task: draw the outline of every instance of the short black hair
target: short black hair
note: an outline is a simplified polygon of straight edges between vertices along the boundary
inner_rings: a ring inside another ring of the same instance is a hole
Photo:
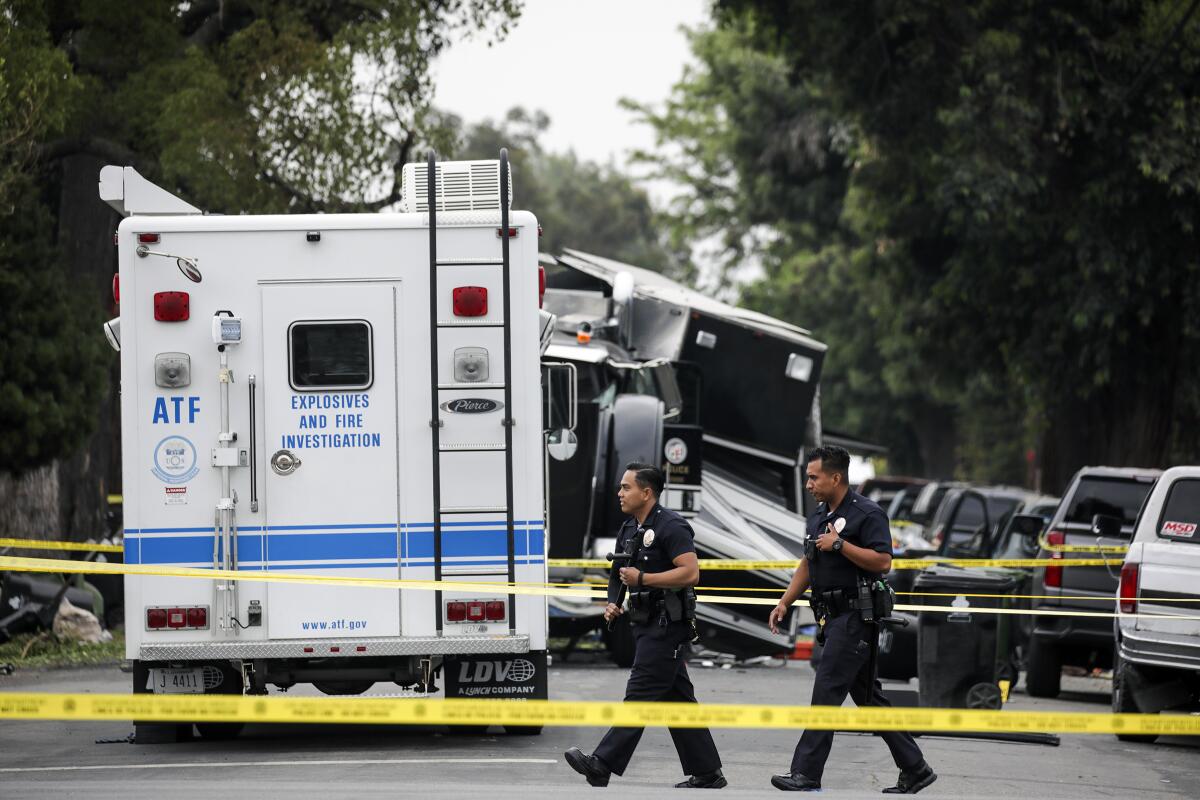
[[[850,454],[845,448],[838,446],[821,446],[810,451],[807,456],[808,463],[819,459],[822,465],[821,469],[828,474],[841,473],[848,483],[849,477],[848,473],[850,461]]]
[[[657,467],[647,463],[634,461],[627,464],[624,470],[634,472],[636,481],[642,489],[650,488],[656,497],[660,497],[666,482],[663,472]]]

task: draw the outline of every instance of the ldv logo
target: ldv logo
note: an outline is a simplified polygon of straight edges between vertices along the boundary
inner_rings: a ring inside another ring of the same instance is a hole
[[[532,662],[525,659],[515,659],[510,661],[490,661],[460,662],[459,684],[472,683],[483,683],[512,681],[520,683],[527,682],[535,676],[535,668]]]

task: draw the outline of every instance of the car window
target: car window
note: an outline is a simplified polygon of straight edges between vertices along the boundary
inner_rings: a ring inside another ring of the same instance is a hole
[[[1200,542],[1200,479],[1179,479],[1170,488],[1158,526],[1157,534],[1161,538],[1176,541]]]
[[[1140,482],[1121,479],[1101,478],[1082,478],[1070,500],[1070,505],[1063,520],[1067,523],[1091,524],[1094,516],[1100,514],[1121,518],[1123,525],[1132,526],[1144,500],[1153,486],[1152,482]]]

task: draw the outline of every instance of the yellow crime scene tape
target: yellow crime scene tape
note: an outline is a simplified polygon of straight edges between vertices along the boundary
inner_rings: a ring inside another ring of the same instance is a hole
[[[1094,566],[1112,566],[1117,560],[1099,558],[1091,559],[915,559],[895,558],[892,562],[892,570],[928,569],[935,566],[944,565],[965,567],[1036,568],[1050,565],[1075,567]],[[699,559],[699,565],[702,570],[775,570],[779,569],[794,570],[800,560],[770,561],[719,559]],[[591,568],[608,568],[612,565],[607,560],[595,559],[548,559],[547,564],[551,567]]]
[[[1200,716],[1024,711],[1002,711],[926,708],[700,704],[667,702],[641,702],[467,699],[420,700],[401,698],[305,698],[223,695],[157,695],[0,693],[0,719],[96,721],[133,719],[149,722],[234,722],[456,725],[460,724],[533,725],[578,727],[641,726],[700,727],[749,729],[902,730],[922,732],[961,731],[1102,734],[1200,735]]]
[[[120,553],[124,551],[123,545],[109,544],[35,540],[12,538],[0,538],[0,548],[25,549],[35,549],[90,552],[115,552]]]
[[[0,571],[48,572],[90,574],[121,574],[157,577],[177,577],[207,580],[235,580],[255,582],[325,585],[379,589],[448,590],[466,593],[493,594],[500,590],[510,594],[579,597],[597,600],[605,600],[606,594],[603,587],[597,584],[592,588],[567,588],[541,583],[473,582],[444,580],[393,579],[319,575],[301,575],[251,570],[240,571],[182,567],[168,567],[36,558],[0,557]],[[1200,619],[1200,615],[1194,616],[1168,614],[1067,611],[1048,609],[991,608],[948,605],[943,606],[896,604],[895,609],[903,611],[1026,615],[1037,616],[1121,617],[1160,618],[1176,620]],[[778,598],[697,594],[697,601],[701,603],[776,606]]]
[[[1128,545],[1079,545],[1053,544],[1043,537],[1039,539],[1039,544],[1042,549],[1052,552],[1071,553],[1102,553],[1123,554],[1128,551]]]

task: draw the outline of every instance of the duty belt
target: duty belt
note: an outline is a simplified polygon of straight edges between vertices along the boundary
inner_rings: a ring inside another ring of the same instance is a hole
[[[834,589],[834,590],[812,593],[810,604],[819,616],[835,617],[846,612],[860,610],[861,606],[855,590],[847,589]]]

